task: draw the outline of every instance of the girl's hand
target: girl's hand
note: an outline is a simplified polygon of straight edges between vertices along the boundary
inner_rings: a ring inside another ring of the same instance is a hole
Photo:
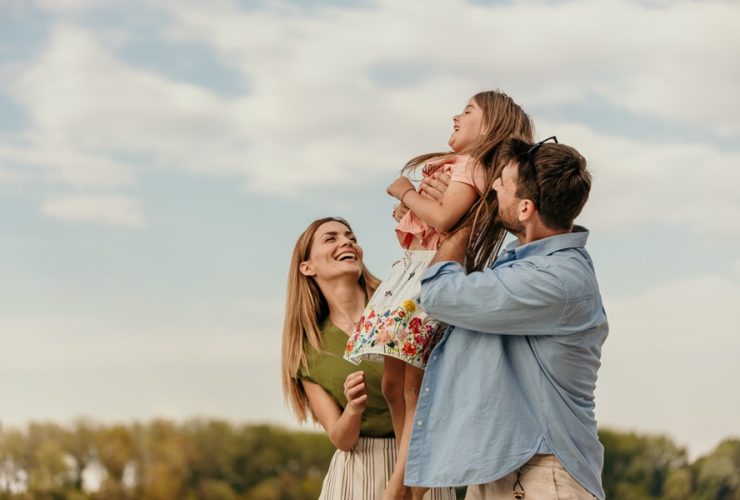
[[[400,221],[406,214],[409,210],[404,204],[400,203],[396,205],[395,205],[393,209],[392,215],[394,219],[396,222],[400,222]]]
[[[387,193],[392,196],[400,200],[403,195],[410,189],[415,189],[414,185],[411,182],[408,178],[404,176],[399,176],[387,189]]]
[[[353,413],[360,414],[364,412],[367,398],[367,394],[364,377],[364,372],[358,371],[348,375],[344,383],[344,393],[347,400],[347,405],[345,410]]]

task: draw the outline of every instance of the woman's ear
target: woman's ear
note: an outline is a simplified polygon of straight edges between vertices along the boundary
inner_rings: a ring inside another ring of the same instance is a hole
[[[305,276],[315,276],[315,273],[309,261],[304,261],[300,263],[299,267],[299,271]]]

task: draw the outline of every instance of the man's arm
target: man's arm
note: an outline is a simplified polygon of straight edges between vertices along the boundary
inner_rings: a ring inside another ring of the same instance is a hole
[[[567,297],[560,281],[555,275],[529,261],[518,261],[509,266],[505,265],[468,274],[459,262],[461,249],[459,243],[444,241],[435,259],[438,263],[427,270],[422,278],[421,304],[432,317],[449,324],[471,330],[488,333],[520,335],[550,335],[569,332],[562,331],[559,326],[567,301]]]

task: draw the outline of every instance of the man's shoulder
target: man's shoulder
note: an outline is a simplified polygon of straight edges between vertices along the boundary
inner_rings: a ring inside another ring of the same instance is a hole
[[[527,262],[539,271],[555,276],[565,289],[573,291],[577,288],[580,292],[579,294],[598,291],[598,285],[590,257],[583,247],[562,249],[546,255],[533,255],[523,260]]]

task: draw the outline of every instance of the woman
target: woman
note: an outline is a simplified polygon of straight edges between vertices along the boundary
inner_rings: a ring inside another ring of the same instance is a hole
[[[381,499],[395,463],[397,450],[389,411],[381,390],[382,365],[362,362],[358,367],[343,359],[346,343],[369,298],[380,282],[363,265],[363,252],[347,222],[339,218],[324,218],[312,222],[299,238],[294,248],[289,273],[282,356],[282,374],[284,393],[299,421],[305,421],[309,413],[325,430],[330,440],[337,448],[324,481],[320,499],[355,499],[372,500]],[[454,489],[434,489],[424,498],[438,500],[455,499]]]

